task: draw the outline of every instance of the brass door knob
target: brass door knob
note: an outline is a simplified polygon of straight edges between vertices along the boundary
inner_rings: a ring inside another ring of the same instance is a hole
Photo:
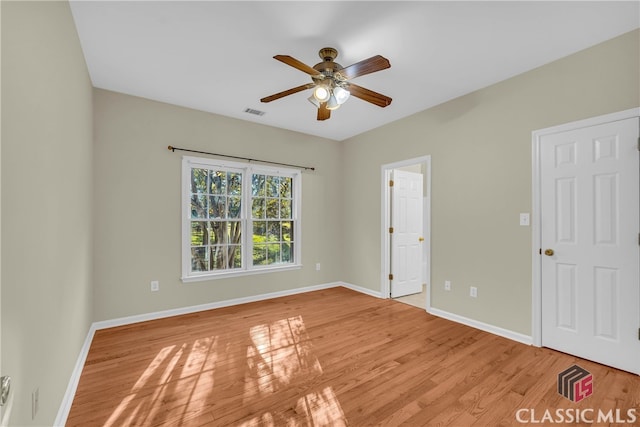
[[[420,242],[424,241],[424,237],[419,237],[418,241],[419,239],[419,243]]]
[[[545,255],[548,256],[553,256],[554,254],[554,250],[552,249],[546,249],[544,252]]]

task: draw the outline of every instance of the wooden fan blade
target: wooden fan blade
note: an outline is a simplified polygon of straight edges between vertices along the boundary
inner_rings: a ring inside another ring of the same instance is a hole
[[[325,103],[321,103],[319,109],[318,107],[317,120],[319,121],[326,120],[330,118],[331,110],[325,107],[328,105]]]
[[[381,94],[357,85],[350,83],[348,89],[351,95],[381,107],[385,107],[391,104],[392,98],[386,96]]]
[[[324,78],[324,75],[319,72],[313,68],[292,57],[288,55],[277,55],[273,57],[273,58],[282,62],[288,65],[306,73],[312,76]]]
[[[315,84],[309,83],[277,93],[261,99],[261,102],[267,103],[281,98],[301,91],[310,88]]]
[[[337,72],[346,79],[350,79],[385,69],[390,68],[390,64],[389,60],[379,55],[377,55],[346,67]]]

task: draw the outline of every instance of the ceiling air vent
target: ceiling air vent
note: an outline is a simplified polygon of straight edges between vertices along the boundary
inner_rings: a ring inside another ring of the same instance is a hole
[[[246,108],[243,112],[259,116],[263,116],[265,113],[266,112],[250,108]]]

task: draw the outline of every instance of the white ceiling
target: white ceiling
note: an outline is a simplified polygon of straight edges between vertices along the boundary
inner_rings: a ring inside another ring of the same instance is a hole
[[[516,1],[409,1],[329,1],[319,2],[297,1],[71,1],[71,7],[93,85],[97,87],[336,140],[345,139],[542,65],[640,27],[640,2]],[[315,108],[306,100],[311,91],[305,91],[268,103],[261,103],[260,98],[312,81],[308,75],[273,59],[276,54],[290,55],[311,66],[321,61],[316,52],[325,46],[338,48],[339,55],[336,61],[344,66],[378,54],[390,59],[392,68],[354,79],[354,83],[394,98],[390,106],[381,108],[353,97],[326,121],[317,122]],[[243,112],[247,108],[265,111],[260,117]]]

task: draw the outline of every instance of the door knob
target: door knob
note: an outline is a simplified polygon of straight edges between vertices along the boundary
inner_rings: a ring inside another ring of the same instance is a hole
[[[554,254],[554,250],[552,249],[546,249],[544,252],[545,255],[548,256],[553,256]]]
[[[419,237],[418,241],[419,239],[419,243],[420,242],[424,241],[424,237]]]

